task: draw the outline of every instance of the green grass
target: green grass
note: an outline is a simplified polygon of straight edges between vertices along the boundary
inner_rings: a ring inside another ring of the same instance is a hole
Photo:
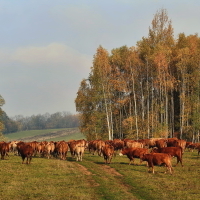
[[[62,141],[63,140],[68,141],[72,139],[77,140],[81,139],[85,139],[85,137],[82,133],[78,132],[77,133],[70,135],[66,136],[58,137],[51,139],[52,138],[45,140],[48,141],[53,141],[51,140],[56,141]]]
[[[0,177],[1,183],[0,192],[1,196],[0,199],[4,199],[8,200],[13,199],[17,200],[30,199],[35,199],[40,200],[45,199],[79,199],[83,200],[87,199],[108,200],[127,200],[131,199],[156,200],[166,200],[170,199],[187,200],[195,200],[200,199],[200,191],[199,193],[200,183],[199,179],[200,173],[200,158],[197,160],[197,152],[185,152],[183,158],[184,167],[178,166],[174,168],[174,174],[172,175],[162,173],[166,170],[164,166],[155,166],[155,174],[147,172],[147,168],[143,162],[142,165],[128,165],[129,160],[126,156],[122,157],[118,155],[113,159],[111,165],[105,165],[102,157],[90,154],[86,151],[82,162],[76,162],[74,157],[73,159],[68,152],[67,160],[51,159],[34,157],[30,165],[21,164],[21,158],[10,153],[10,157],[7,157],[6,160],[0,160]],[[173,166],[176,162],[176,158],[173,158]],[[134,161],[139,164],[139,158]]]
[[[50,133],[56,133],[61,131],[64,130],[68,131],[76,129],[75,133],[63,136],[60,136],[58,133],[58,137],[54,138],[49,137],[49,138],[44,140],[48,141],[52,141],[50,140],[56,141],[67,140],[74,139],[78,140],[79,139],[85,139],[84,135],[81,133],[80,132],[78,128],[63,128],[61,129],[52,129],[38,130],[34,130],[22,131],[14,133],[7,134],[3,135],[7,138],[7,141],[20,140],[22,138],[27,138],[35,136],[41,136],[41,138],[36,141],[40,141],[44,139],[43,138],[42,135]],[[32,141],[31,138],[30,140]]]

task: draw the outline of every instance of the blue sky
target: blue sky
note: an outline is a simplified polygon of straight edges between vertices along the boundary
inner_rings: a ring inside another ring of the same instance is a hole
[[[108,1],[100,0],[15,0],[0,0],[0,36],[1,40],[0,45],[0,93],[7,103],[1,108],[11,117],[17,115],[29,116],[33,115],[66,111],[75,114],[76,110],[74,102],[81,80],[88,77],[96,49],[101,45],[109,51],[124,45],[133,46],[143,37],[148,35],[148,30],[155,13],[162,8],[166,9],[169,17],[172,21],[175,38],[180,33],[184,32],[186,35],[195,34],[200,32],[200,1],[196,0],[124,0],[110,0]]]

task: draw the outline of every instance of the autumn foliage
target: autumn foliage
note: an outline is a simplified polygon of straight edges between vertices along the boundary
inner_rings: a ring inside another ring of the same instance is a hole
[[[77,93],[77,97],[75,101],[77,110],[80,114],[81,123],[80,128],[82,132],[86,135],[88,139],[101,139],[125,138],[127,137],[136,139],[154,137],[173,137],[176,131],[180,138],[198,140],[199,138],[200,118],[199,114],[200,106],[200,39],[197,34],[187,36],[183,33],[179,34],[178,38],[174,38],[172,24],[165,9],[161,9],[155,14],[150,27],[148,36],[141,39],[135,47],[130,47],[124,46],[114,49],[110,53],[101,46],[99,46],[93,60],[93,65],[88,78],[83,80]]]

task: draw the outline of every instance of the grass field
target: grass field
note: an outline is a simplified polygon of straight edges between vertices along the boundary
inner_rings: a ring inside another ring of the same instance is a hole
[[[174,168],[174,174],[172,175],[162,173],[166,170],[164,166],[155,166],[155,174],[149,173],[147,172],[147,168],[143,162],[142,165],[128,165],[129,159],[125,156],[121,158],[118,154],[113,159],[111,164],[109,165],[104,164],[103,158],[96,155],[89,154],[86,149],[82,162],[76,162],[68,152],[67,160],[60,160],[55,158],[47,159],[48,158],[33,157],[31,165],[21,164],[21,158],[12,154],[4,160],[0,160],[0,178],[1,182],[0,193],[0,199],[13,200],[25,200],[29,199],[46,200],[74,199],[83,200],[127,200],[141,199],[148,200],[166,200],[170,199],[183,200],[196,200],[200,199],[200,191],[199,193],[200,183],[199,179],[200,175],[200,158],[197,160],[197,152],[185,152],[183,156],[183,161],[184,167],[178,166]],[[173,165],[177,160],[173,157]],[[134,162],[139,163],[138,158]]]
[[[49,140],[57,141],[74,139],[76,140],[81,139],[85,139],[84,135],[81,133],[80,132],[78,128],[65,128],[61,129],[52,129],[38,130],[34,130],[22,131],[14,133],[4,135],[7,139],[8,141],[19,140],[34,141],[34,140],[39,141],[44,141],[42,140],[51,141]]]

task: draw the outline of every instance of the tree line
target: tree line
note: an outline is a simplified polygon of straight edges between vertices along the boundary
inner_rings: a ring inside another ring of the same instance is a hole
[[[53,114],[48,114],[50,113],[43,114],[33,115],[29,117],[25,117],[22,115],[17,115],[11,118],[7,116],[8,115],[4,112],[3,112],[1,117],[2,125],[3,123],[2,132],[4,134],[11,133],[19,131],[32,130],[50,129],[61,128],[69,128],[78,127],[79,125],[79,120],[77,115],[72,115],[71,113],[67,112],[57,112]]]
[[[0,95],[0,141],[5,140],[5,138],[3,134],[6,134],[20,131],[31,130],[51,129],[60,128],[71,128],[78,127],[79,125],[79,119],[78,114],[72,114],[69,112],[57,112],[53,114],[48,114],[50,113],[43,114],[33,115],[29,117],[25,117],[22,115],[17,115],[13,117],[8,117],[8,116],[5,111],[2,110],[2,106],[6,103],[5,102],[4,98]]]
[[[168,17],[166,9],[160,9],[154,16],[147,36],[138,41],[135,47],[131,47],[123,46],[118,48],[112,49],[111,53],[101,46],[98,47],[93,60],[93,65],[90,73],[87,79],[83,79],[80,84],[75,102],[77,111],[80,113],[80,129],[88,139],[105,139],[124,138],[128,137],[133,139],[156,137],[172,137],[176,136],[182,139],[199,140],[200,117],[200,39],[197,34],[187,36],[182,32],[175,38],[171,20]]]

